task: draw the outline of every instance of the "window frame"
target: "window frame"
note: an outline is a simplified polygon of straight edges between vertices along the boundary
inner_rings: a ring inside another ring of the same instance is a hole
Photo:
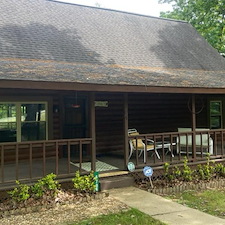
[[[210,100],[209,103],[209,123],[210,129],[213,129],[212,125],[212,121],[211,118],[216,117],[220,117],[220,128],[214,128],[217,129],[222,129],[223,127],[223,101],[221,100]],[[220,103],[220,112],[217,114],[212,114],[211,111],[211,104],[212,102],[216,102]]]
[[[21,113],[21,106],[24,104],[41,104],[45,105],[45,109],[46,113],[45,120],[46,125],[45,128],[45,132],[46,136],[44,140],[48,140],[49,136],[49,123],[48,112],[48,108],[49,106],[47,101],[0,101],[0,104],[14,104],[16,109],[16,141],[18,142],[22,142],[21,130],[22,126]],[[37,141],[39,140],[35,140],[33,141]]]

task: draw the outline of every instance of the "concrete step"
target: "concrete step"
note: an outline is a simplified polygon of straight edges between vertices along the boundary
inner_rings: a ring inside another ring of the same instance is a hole
[[[121,176],[116,176],[106,177],[100,178],[100,191],[107,190],[115,188],[119,188],[133,186],[134,184],[134,178],[132,176],[128,175],[123,175]]]

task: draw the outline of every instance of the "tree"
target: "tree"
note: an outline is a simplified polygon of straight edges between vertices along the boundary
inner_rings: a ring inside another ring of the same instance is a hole
[[[95,3],[95,7],[97,7],[101,8],[101,4],[97,2]]]
[[[159,0],[159,3],[172,3],[173,11],[161,12],[159,17],[169,18],[173,19],[184,20],[192,24],[198,31],[202,36],[204,36],[207,41],[223,55],[225,54],[225,0]]]

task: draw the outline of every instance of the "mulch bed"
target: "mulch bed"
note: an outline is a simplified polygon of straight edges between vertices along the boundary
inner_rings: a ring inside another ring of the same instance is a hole
[[[101,215],[107,215],[113,213],[117,213],[129,210],[129,207],[123,203],[109,196],[99,193],[94,197],[96,198],[90,200],[83,198],[85,200],[81,202],[68,203],[64,202],[66,204],[56,203],[55,207],[50,208],[46,210],[44,206],[37,211],[29,213],[23,212],[23,210],[20,211],[19,215],[13,215],[5,216],[0,219],[0,224],[9,225],[32,225],[36,224],[41,225],[47,225],[52,224],[57,225],[74,224],[89,218]]]
[[[81,194],[75,193],[71,191],[60,190],[56,196],[54,198],[50,195],[46,194],[41,198],[38,199],[34,198],[29,198],[28,200],[20,202],[13,201],[12,199],[7,198],[3,200],[0,204],[0,218],[1,218],[12,215],[17,215],[29,213],[33,212],[44,211],[47,209],[53,208],[59,205],[69,204],[74,203],[79,204],[83,202],[87,202],[96,199],[103,199],[103,198],[108,196],[108,193],[103,192],[99,192],[91,194]]]
[[[165,180],[161,179],[153,181],[153,189],[151,186],[149,180],[145,179],[137,183],[138,187],[141,189],[154,193],[154,194],[165,195],[169,194],[182,192],[186,190],[205,190],[209,188],[216,188],[220,189],[225,187],[225,178],[222,177],[220,178],[209,180],[195,180],[190,182],[178,181],[174,181],[168,182]]]

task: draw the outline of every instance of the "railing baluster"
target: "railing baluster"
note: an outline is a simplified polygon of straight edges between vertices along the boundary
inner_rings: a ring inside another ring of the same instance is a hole
[[[189,154],[189,150],[188,145],[189,147],[188,138],[188,133],[184,134],[186,135],[186,155],[188,159]]]
[[[211,133],[207,132],[208,138],[208,153],[210,149],[210,147],[209,149],[210,143],[210,134]]]
[[[177,147],[179,152],[178,153],[178,157],[179,161],[181,158],[181,142],[180,144],[181,140],[181,138],[180,140],[181,136],[179,132],[178,135],[178,147]]]
[[[79,144],[79,154],[80,168],[80,172],[82,168],[82,160],[83,162],[82,157],[82,143],[80,139]]]
[[[217,132],[215,132],[215,140],[214,140],[215,142],[214,147],[215,145],[215,154],[217,155],[218,152],[217,145],[218,147],[217,142]]]
[[[59,172],[59,157],[58,152],[59,154],[59,148],[58,141],[56,141],[56,160],[55,164],[56,162],[55,167],[55,172],[57,176]]]
[[[164,163],[165,159],[165,154],[164,143],[165,139],[164,141],[165,138],[164,135],[161,135],[162,143],[162,160]]]
[[[147,140],[147,136],[145,134],[144,141],[145,145],[144,152],[144,157],[143,155],[144,159],[144,163],[147,163],[148,162],[147,151],[148,144]]]
[[[71,159],[70,154],[71,148],[71,144],[69,140],[67,143],[67,147],[68,161],[68,171],[67,169],[68,175],[71,171],[71,167],[70,165]]]
[[[29,146],[29,176],[31,180],[32,178],[32,143],[30,143]]]
[[[19,176],[19,166],[18,168],[19,160],[19,147],[17,142],[16,147],[16,180],[18,180]]]
[[[200,134],[200,138],[201,148],[200,146],[201,154],[201,158],[203,158],[203,142],[202,137],[203,139],[202,134],[204,133],[200,132],[199,136]],[[208,150],[209,148],[209,143],[208,145]],[[208,139],[209,141],[209,138]]]
[[[135,142],[136,141],[135,143],[136,147],[135,145],[136,152],[135,150],[136,160],[136,165],[140,164],[138,162],[138,140],[136,136],[135,138]]]
[[[223,135],[223,131],[221,131],[221,155],[224,156],[224,142]]]
[[[1,180],[3,184],[4,182],[4,145],[1,145]]]
[[[156,136],[154,134],[153,138],[154,144],[154,150],[156,147]],[[154,163],[156,163],[156,154],[154,154],[153,161],[154,159]]]
[[[170,134],[170,153],[169,151],[170,154],[171,162],[173,162],[173,156],[172,158],[173,154],[173,136],[174,135]]]
[[[43,176],[47,175],[46,174],[46,144],[47,143],[43,142]]]

